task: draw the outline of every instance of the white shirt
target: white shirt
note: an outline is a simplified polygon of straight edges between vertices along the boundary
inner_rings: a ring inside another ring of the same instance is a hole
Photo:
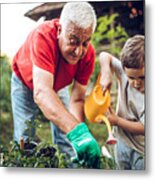
[[[128,81],[128,79],[122,67],[121,62],[117,59],[113,57],[112,62],[112,69],[114,73],[115,73],[118,79],[118,96],[117,111],[116,109],[118,116],[119,116],[129,121],[133,121],[142,123],[144,126],[145,122],[145,109],[144,94],[140,92],[131,86],[130,85]],[[134,149],[140,153],[144,154],[145,146],[145,142],[144,144],[145,138],[145,136],[143,135],[136,135],[132,133],[126,131],[119,127],[118,127],[114,130],[116,130],[116,134],[118,138],[119,138],[130,147]]]

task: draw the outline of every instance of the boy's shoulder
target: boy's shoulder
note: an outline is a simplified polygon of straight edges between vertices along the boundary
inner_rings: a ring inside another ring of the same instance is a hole
[[[119,59],[116,57],[112,56],[112,61],[111,66],[112,70],[115,74],[118,79],[123,80],[125,75],[123,69],[120,59]]]

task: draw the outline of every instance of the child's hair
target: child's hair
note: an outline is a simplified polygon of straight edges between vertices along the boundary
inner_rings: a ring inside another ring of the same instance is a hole
[[[144,67],[145,62],[145,58],[144,41],[144,36],[142,35],[136,35],[128,39],[123,48],[121,52],[120,58],[123,68],[125,67],[128,68],[132,68],[136,69]]]

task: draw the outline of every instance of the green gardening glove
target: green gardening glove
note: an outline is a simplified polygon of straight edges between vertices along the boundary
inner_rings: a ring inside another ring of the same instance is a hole
[[[69,132],[68,131],[67,135],[66,135],[70,142],[76,154],[76,157],[74,157],[74,163],[76,159],[80,164],[84,164],[84,163],[89,167],[95,168],[99,168],[99,167],[100,149],[96,141],[89,131],[88,128],[85,123],[80,123],[73,129]]]

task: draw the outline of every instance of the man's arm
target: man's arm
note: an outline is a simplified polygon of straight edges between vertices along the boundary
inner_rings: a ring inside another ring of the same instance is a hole
[[[70,113],[67,110],[57,95],[53,89],[53,86],[54,78],[52,74],[34,65],[33,68],[33,75],[34,95],[34,100],[39,107],[42,111],[46,118],[51,121],[57,126],[65,133],[69,132],[71,130],[79,123],[77,119]]]
[[[73,147],[77,155],[73,158],[80,162],[86,162],[90,165],[94,167],[98,164],[99,164],[100,150],[100,149],[96,141],[89,131],[86,124],[84,123],[80,123],[80,122],[77,118],[81,120],[82,115],[78,116],[78,112],[82,112],[81,111],[79,104],[81,104],[81,101],[76,101],[79,103],[70,103],[73,104],[72,113],[69,113],[53,89],[53,86],[54,78],[52,74],[46,71],[41,69],[34,65],[33,69],[33,73],[34,95],[34,99],[35,101],[46,117],[48,119],[51,121],[63,131]],[[72,94],[78,97],[76,94],[82,94],[83,90],[80,88],[81,89],[80,93],[76,93],[74,89]],[[74,102],[73,98],[72,101]]]
[[[84,121],[84,102],[85,98],[86,86],[82,85],[76,81],[74,81],[74,85],[73,85],[71,97],[70,104],[69,109],[70,107],[70,111],[79,121],[80,122]]]

